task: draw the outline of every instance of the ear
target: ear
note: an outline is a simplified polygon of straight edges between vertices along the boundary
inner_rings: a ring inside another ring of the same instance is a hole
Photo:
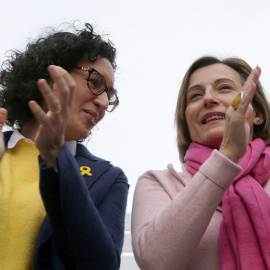
[[[256,127],[257,126],[261,125],[264,121],[265,119],[262,113],[260,112],[262,111],[257,110],[259,109],[255,107],[254,109],[255,113],[254,120],[253,118],[253,123]]]

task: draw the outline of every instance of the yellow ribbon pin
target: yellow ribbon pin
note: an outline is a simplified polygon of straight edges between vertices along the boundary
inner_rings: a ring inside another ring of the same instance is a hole
[[[80,167],[81,173],[81,175],[88,174],[86,175],[90,176],[93,174],[90,173],[91,169],[91,168],[86,166],[82,166]]]

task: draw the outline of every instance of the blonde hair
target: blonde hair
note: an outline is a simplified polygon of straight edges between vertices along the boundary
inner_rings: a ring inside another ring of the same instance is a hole
[[[178,98],[175,114],[175,121],[177,129],[177,143],[179,154],[180,161],[184,163],[184,157],[189,146],[192,141],[190,136],[186,119],[185,115],[185,111],[187,106],[187,92],[191,75],[198,69],[203,67],[208,66],[219,63],[226,65],[238,72],[241,78],[243,85],[251,72],[252,69],[245,61],[239,58],[228,58],[221,60],[215,57],[210,56],[206,56],[198,59],[190,66],[185,75],[182,82],[179,93]],[[267,143],[269,139],[270,129],[270,109],[269,104],[263,90],[262,86],[259,81],[256,87],[256,91],[253,98],[252,104],[262,115],[264,119],[263,124],[254,127],[254,133],[253,138],[263,138]]]

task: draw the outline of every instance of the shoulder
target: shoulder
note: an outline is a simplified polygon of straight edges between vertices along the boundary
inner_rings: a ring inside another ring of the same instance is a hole
[[[81,157],[79,156],[87,158],[93,161],[104,163],[110,163],[110,162],[104,159],[98,157],[92,154],[83,144],[79,143],[78,145],[77,143],[76,156],[77,157]]]
[[[150,179],[161,182],[176,181],[178,181],[183,182],[184,186],[186,181],[185,180],[193,176],[182,166],[182,172],[177,172],[174,168],[172,163],[168,164],[167,169],[161,170],[149,170],[140,176],[139,181],[143,181],[147,179]]]
[[[182,168],[183,172],[177,172],[174,168],[172,164],[169,164],[165,170],[150,170],[141,175],[137,183],[137,189],[141,188],[145,189],[145,188],[150,190],[154,188],[161,188],[165,190],[166,190],[166,192],[174,194],[182,190],[190,180],[191,180],[192,176],[189,172],[184,169],[186,168]]]
[[[105,175],[110,174],[110,178],[113,177],[120,179],[126,182],[127,182],[127,178],[122,169],[116,166],[112,165],[110,161],[103,159],[92,154],[84,145],[78,143],[75,157],[78,162],[83,162],[87,160],[91,163],[95,164],[95,168],[98,170],[101,169]]]

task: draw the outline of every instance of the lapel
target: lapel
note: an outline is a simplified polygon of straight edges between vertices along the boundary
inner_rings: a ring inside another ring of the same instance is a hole
[[[78,144],[76,153],[75,158],[80,170],[81,174],[82,174],[89,191],[90,195],[96,204],[99,200],[98,193],[95,188],[92,188],[95,183],[100,179],[102,180],[102,176],[108,169],[112,167],[109,161],[106,161],[95,156],[89,152],[85,146]],[[40,231],[36,248],[38,250],[41,245],[47,241],[48,241],[52,234],[49,222],[47,215],[42,224]],[[4,139],[6,146],[13,132],[14,131],[5,131],[4,134]],[[89,167],[89,171],[87,171]]]
[[[78,144],[77,147],[75,158],[78,164],[81,173],[89,189],[90,188],[91,188],[93,184],[97,181],[102,174],[110,168],[112,167],[112,166],[109,161],[104,160],[95,156],[88,151],[86,147],[81,144]],[[4,139],[6,145],[8,142],[13,132],[14,131],[7,131],[5,132],[4,133]]]
[[[100,199],[100,195],[98,191],[92,186],[96,183],[98,183],[98,179],[102,180],[102,176],[108,169],[113,166],[107,161],[101,159],[93,155],[89,152],[85,146],[78,144],[77,147],[75,158],[81,173],[89,168],[91,172],[83,174],[83,178],[88,188],[89,193],[93,200],[94,204],[98,204]],[[46,216],[40,230],[37,246],[37,251],[41,245],[46,242],[51,238],[52,234],[49,222],[48,217]],[[99,185],[95,185],[95,187],[99,188]]]
[[[6,146],[8,142],[13,132],[14,131],[8,131],[4,132],[4,140]]]
[[[83,177],[88,188],[89,190],[96,182],[108,169],[112,167],[112,166],[109,161],[104,160],[97,157],[90,153],[84,145],[78,144],[76,153],[75,158],[78,164],[81,173]]]

